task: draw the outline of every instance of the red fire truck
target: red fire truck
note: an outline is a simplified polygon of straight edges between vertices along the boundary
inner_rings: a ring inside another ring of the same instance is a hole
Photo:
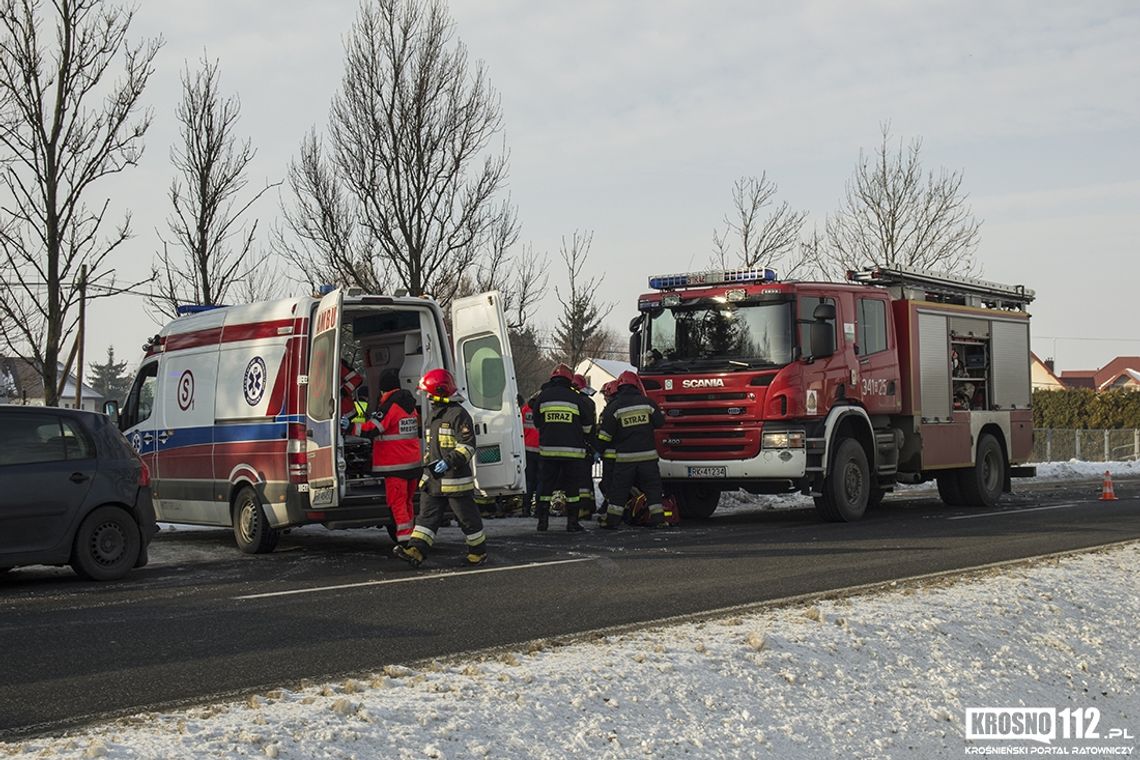
[[[716,509],[721,491],[741,488],[754,493],[800,492],[812,495],[820,517],[832,521],[855,521],[897,484],[936,480],[941,498],[948,505],[993,505],[1010,487],[1010,478],[1034,476],[1034,468],[1025,466],[1032,448],[1028,306],[1035,293],[1025,288],[901,267],[851,272],[846,283],[779,281],[770,268],[652,276],[631,325],[630,360],[639,369],[648,394],[663,408],[667,424],[656,433],[663,480],[687,517],[707,517]]]

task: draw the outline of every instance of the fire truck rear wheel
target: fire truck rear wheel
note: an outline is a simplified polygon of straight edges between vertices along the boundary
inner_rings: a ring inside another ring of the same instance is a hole
[[[719,503],[720,490],[703,484],[691,484],[684,488],[680,495],[680,512],[682,517],[688,519],[707,519],[714,513]]]
[[[943,503],[948,506],[960,506],[964,503],[961,492],[960,483],[962,479],[960,472],[955,470],[937,477],[937,483],[939,496]]]
[[[835,522],[848,522],[860,520],[866,511],[871,489],[870,474],[866,454],[861,444],[853,438],[845,438],[839,443],[831,460],[830,471],[823,485],[823,494],[815,499],[816,510],[824,520]]]
[[[253,554],[270,553],[276,547],[279,535],[277,531],[270,526],[258,495],[252,487],[247,485],[238,490],[234,498],[233,511],[233,526],[236,543],[243,553]]]
[[[974,468],[963,471],[959,482],[964,506],[992,507],[998,503],[1002,494],[1006,478],[1005,459],[1001,446],[995,437],[989,434],[983,434],[979,439]]]

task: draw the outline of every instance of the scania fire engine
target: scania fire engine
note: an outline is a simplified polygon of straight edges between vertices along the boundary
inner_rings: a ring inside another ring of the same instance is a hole
[[[848,274],[848,283],[778,281],[771,268],[651,276],[650,292],[638,298],[639,315],[631,323],[630,359],[640,372],[647,392],[665,412],[666,425],[656,433],[662,477],[687,517],[707,517],[716,509],[721,491],[741,488],[754,493],[802,492],[813,496],[818,514],[830,521],[855,521],[897,484],[936,480],[941,499],[950,506],[993,505],[1010,487],[1010,478],[1033,476],[1034,468],[1026,466],[1032,447],[1028,305],[1035,296],[1031,289],[903,267],[881,267]]]

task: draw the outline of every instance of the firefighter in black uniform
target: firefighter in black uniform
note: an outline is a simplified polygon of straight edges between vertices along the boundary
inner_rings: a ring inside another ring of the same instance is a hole
[[[650,515],[650,525],[656,527],[669,525],[664,521],[663,494],[654,434],[654,430],[664,424],[664,417],[658,406],[644,395],[640,379],[636,373],[627,370],[618,377],[618,393],[603,413],[598,438],[603,445],[612,446],[615,453],[615,464],[607,495],[608,506],[603,528],[616,528],[621,521],[632,487],[636,486],[645,494]]]
[[[573,372],[566,364],[558,364],[553,371],[550,380],[530,404],[535,412],[535,424],[539,431],[540,481],[537,511],[539,531],[547,531],[550,510],[556,492],[561,492],[569,532],[581,531],[578,508],[580,498],[581,474],[586,458],[588,436],[593,428],[595,411],[590,400],[572,388]]]
[[[572,380],[572,388],[588,400],[588,408],[592,411],[589,419],[591,423],[590,429],[587,433],[587,449],[586,456],[579,469],[580,484],[579,489],[579,520],[591,520],[597,507],[595,499],[595,493],[593,475],[593,467],[595,456],[600,450],[597,446],[596,434],[597,410],[592,398],[596,392],[588,383],[584,375],[575,373]]]
[[[416,568],[424,561],[433,543],[447,506],[454,514],[464,534],[467,548],[464,564],[472,567],[486,562],[486,539],[479,510],[474,500],[475,481],[472,461],[476,451],[476,443],[472,419],[460,403],[455,382],[451,373],[443,369],[432,369],[424,375],[418,386],[431,400],[429,420],[425,426],[424,475],[419,515],[407,545],[396,545],[394,554]]]

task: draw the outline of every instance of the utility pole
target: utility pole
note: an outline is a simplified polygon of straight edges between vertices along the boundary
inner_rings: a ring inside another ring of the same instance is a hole
[[[87,264],[81,265],[79,289],[80,294],[77,335],[76,339],[77,347],[77,357],[75,403],[75,409],[82,409],[82,400],[84,357],[86,289],[87,277]]]

